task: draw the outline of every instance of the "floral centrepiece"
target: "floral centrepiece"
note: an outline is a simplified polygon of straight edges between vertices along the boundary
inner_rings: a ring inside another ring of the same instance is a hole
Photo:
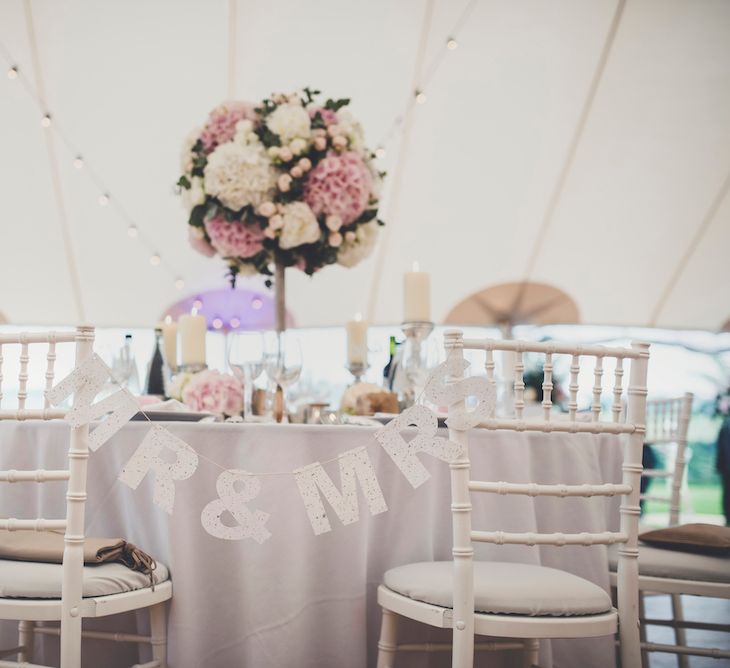
[[[228,102],[214,109],[201,129],[191,134],[184,144],[181,165],[183,173],[178,182],[185,207],[189,210],[190,242],[197,251],[209,257],[217,254],[227,262],[232,284],[238,275],[258,273],[271,276],[273,264],[299,269],[311,275],[330,263],[351,267],[366,258],[373,249],[381,221],[376,218],[382,174],[374,168],[374,154],[365,147],[362,128],[347,109],[349,99],[318,101],[319,91],[305,90],[289,95],[275,94],[255,106],[242,102]]]
[[[179,388],[173,387],[170,392],[173,397],[178,390],[181,400],[191,409],[195,411],[202,411],[227,416],[240,415],[243,409],[243,387],[239,380],[230,375],[211,370],[205,370],[195,374],[180,374]]]

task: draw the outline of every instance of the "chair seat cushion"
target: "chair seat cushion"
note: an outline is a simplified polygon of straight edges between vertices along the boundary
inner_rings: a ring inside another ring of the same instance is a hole
[[[0,560],[0,598],[61,599],[62,564],[8,560]],[[119,563],[103,563],[105,564],[83,566],[82,597],[94,597],[115,594],[150,587],[149,575],[131,569]],[[166,581],[169,577],[168,568],[158,561],[154,573],[155,584]]]
[[[565,616],[599,614],[611,611],[611,598],[602,588],[584,579],[561,570],[535,565],[499,562],[474,562],[475,611],[485,613],[536,616]],[[394,568],[385,573],[384,582],[386,587],[406,597],[447,608],[453,607],[453,563],[449,561],[416,563]]]
[[[730,583],[730,557],[713,556],[653,547],[646,545],[639,545],[639,573],[644,576],[669,578],[683,580],[705,581]],[[610,568],[614,573],[617,569],[618,557],[618,545],[611,545],[608,550]]]

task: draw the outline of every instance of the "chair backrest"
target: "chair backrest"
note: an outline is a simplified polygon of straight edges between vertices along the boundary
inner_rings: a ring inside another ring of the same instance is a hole
[[[667,505],[669,509],[669,525],[677,525],[680,520],[682,488],[687,461],[686,453],[688,429],[692,411],[693,393],[687,393],[680,397],[647,401],[646,433],[645,438],[646,443],[660,450],[664,466],[644,470],[643,476],[653,479],[664,479],[669,481],[669,490],[667,494],[648,493],[641,495],[642,500],[659,502]]]
[[[454,658],[471,656],[473,652],[474,607],[473,576],[473,542],[501,544],[550,545],[591,545],[620,543],[618,574],[618,604],[620,621],[622,665],[626,667],[640,666],[638,619],[638,551],[637,544],[642,447],[645,427],[646,385],[649,345],[637,342],[626,348],[504,340],[464,340],[461,331],[450,331],[445,334],[446,355],[462,360],[465,349],[486,351],[485,367],[487,380],[494,385],[494,351],[514,352],[513,415],[509,417],[493,417],[479,423],[478,428],[496,430],[607,434],[623,435],[623,478],[621,483],[585,484],[541,484],[534,482],[485,482],[471,479],[468,446],[468,430],[450,429],[450,439],[464,446],[464,456],[451,463],[454,578]],[[470,492],[483,492],[514,495],[572,497],[610,496],[622,495],[620,531],[569,533],[518,533],[472,530]],[[524,420],[523,415],[524,402],[523,353],[544,354],[543,415],[541,420]],[[570,355],[569,411],[566,419],[555,419],[551,409],[552,371],[557,355]],[[577,414],[578,379],[582,357],[594,359],[591,413],[588,421],[581,420]],[[615,361],[610,420],[601,420],[602,376],[606,359]],[[628,388],[628,414],[625,422],[621,419],[624,366],[626,359],[631,361]],[[463,401],[449,406],[449,414],[454,415],[465,406]],[[450,383],[459,383],[462,373],[450,378]]]
[[[65,519],[0,519],[0,530],[64,531],[63,579],[62,586],[62,645],[66,640],[66,629],[70,627],[79,640],[76,645],[80,647],[80,628],[81,618],[79,612],[82,596],[84,521],[86,494],[89,426],[71,428],[67,470],[0,470],[0,482],[15,483],[42,483],[67,480],[66,513]],[[29,355],[29,346],[36,344],[47,344],[45,383],[46,392],[53,386],[57,344],[75,344],[75,369],[93,354],[94,328],[85,324],[70,332],[40,332],[9,334],[0,334],[0,402],[2,398],[2,372],[3,354],[10,352],[10,346],[20,345],[18,399],[18,407],[14,409],[0,409],[0,420],[52,419],[65,417],[67,410],[50,408],[47,398],[43,409],[26,408]],[[69,665],[80,665],[72,655]],[[67,658],[67,650],[63,649],[64,663]],[[74,395],[74,405],[78,398]],[[81,651],[77,648],[72,653]]]

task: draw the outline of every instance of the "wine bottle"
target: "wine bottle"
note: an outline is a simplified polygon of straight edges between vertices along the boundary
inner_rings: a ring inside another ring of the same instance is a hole
[[[155,342],[152,357],[148,365],[148,370],[146,382],[146,394],[164,396],[165,392],[164,383],[164,366],[161,348],[162,329],[155,328]]]
[[[391,336],[389,343],[389,360],[383,370],[383,384],[386,389],[392,389],[392,367],[397,345],[395,336]]]

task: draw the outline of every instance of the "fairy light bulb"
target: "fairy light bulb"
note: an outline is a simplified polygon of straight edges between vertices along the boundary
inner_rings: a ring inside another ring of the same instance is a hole
[[[154,266],[158,266],[160,264],[161,260],[159,254],[155,253],[150,258],[150,264]]]
[[[130,225],[127,229],[127,233],[128,237],[133,238],[131,239],[137,238],[139,233],[138,228],[134,225]]]
[[[212,321],[212,327],[217,330],[221,329],[223,325],[223,320],[219,317],[215,317]]]
[[[202,301],[200,299],[196,299],[191,306],[197,311],[201,310],[203,305]]]
[[[174,285],[177,290],[181,290],[184,288],[185,284],[183,279],[181,278],[177,278],[174,283]]]
[[[415,98],[417,103],[422,104],[426,102],[427,98],[426,94],[422,91],[416,91]]]
[[[50,114],[46,113],[42,118],[41,121],[41,125],[42,127],[48,129],[51,125],[51,118]]]
[[[83,159],[81,155],[79,155],[74,158],[73,162],[73,166],[77,169],[82,169],[84,165],[84,163]]]
[[[452,37],[450,37],[447,41],[446,47],[450,50],[454,50],[458,48],[458,43],[456,39]]]
[[[260,310],[263,306],[263,302],[261,298],[259,297],[254,297],[251,302],[251,306],[253,310]]]
[[[236,317],[234,317],[230,319],[229,324],[232,329],[236,329],[240,327],[241,323],[240,319]]]
[[[108,205],[110,197],[107,193],[102,193],[98,198],[98,204],[103,207]]]
[[[10,67],[7,73],[8,79],[13,80],[17,79],[19,74],[17,66],[14,66]]]

